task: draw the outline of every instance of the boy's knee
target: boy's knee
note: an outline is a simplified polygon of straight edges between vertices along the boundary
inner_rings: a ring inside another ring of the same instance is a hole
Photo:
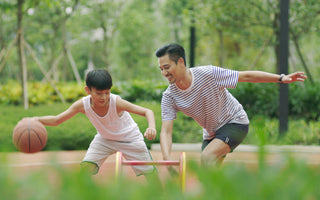
[[[99,169],[98,165],[96,163],[87,161],[83,161],[82,163],[81,161],[80,168],[81,166],[81,171],[84,172],[94,175],[98,173]]]

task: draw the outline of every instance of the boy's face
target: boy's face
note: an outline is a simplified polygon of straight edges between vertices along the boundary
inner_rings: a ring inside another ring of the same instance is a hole
[[[109,104],[110,94],[110,89],[102,90],[97,90],[97,89],[93,87],[90,89],[89,87],[85,87],[86,92],[90,95],[91,95],[92,103],[96,106],[101,106],[99,107],[105,106]]]

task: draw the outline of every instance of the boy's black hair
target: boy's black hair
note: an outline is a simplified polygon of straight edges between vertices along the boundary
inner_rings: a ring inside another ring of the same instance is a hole
[[[184,61],[184,62],[186,66],[185,52],[184,48],[181,46],[177,44],[171,43],[172,44],[165,45],[161,47],[157,50],[155,54],[158,58],[166,55],[167,54],[169,55],[169,59],[173,61],[177,64],[179,58],[182,57]]]
[[[98,90],[107,90],[111,89],[112,85],[112,78],[108,71],[104,69],[96,69],[89,71],[86,76],[86,86],[90,89],[93,87],[97,89]]]

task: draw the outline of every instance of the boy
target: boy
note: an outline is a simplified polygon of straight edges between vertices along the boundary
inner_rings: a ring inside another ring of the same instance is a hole
[[[56,126],[71,118],[78,113],[82,113],[86,115],[98,132],[91,143],[81,164],[81,168],[89,171],[90,173],[95,174],[98,172],[100,167],[107,158],[118,151],[121,151],[127,160],[139,160],[148,161],[152,160],[151,156],[143,139],[143,137],[137,125],[132,118],[129,113],[137,114],[146,117],[149,125],[143,136],[150,140],[155,139],[156,134],[154,114],[151,110],[131,103],[110,92],[112,85],[112,79],[110,75],[106,70],[100,69],[89,71],[86,77],[86,83],[85,90],[88,96],[82,98],[73,103],[67,110],[55,116],[49,116],[35,117],[31,119],[37,120],[43,124],[49,126]],[[152,173],[156,169],[152,166],[133,166],[136,175],[144,175]]]

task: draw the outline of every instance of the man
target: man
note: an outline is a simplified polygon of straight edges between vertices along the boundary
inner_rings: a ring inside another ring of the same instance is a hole
[[[238,71],[220,68],[213,65],[196,67],[188,69],[186,64],[184,48],[177,44],[169,44],[160,48],[155,52],[158,59],[159,67],[163,76],[167,78],[170,84],[167,89],[163,94],[161,105],[162,115],[162,124],[160,138],[161,148],[164,160],[170,160],[170,152],[171,154],[173,124],[177,112],[180,111],[196,120],[203,129],[203,141],[202,146],[201,161],[204,166],[215,164],[220,164],[228,153],[233,151],[244,139],[248,133],[249,123],[248,117],[241,104],[230,94],[226,88],[236,88],[238,82],[252,82],[256,83],[269,82],[289,83],[299,81],[303,81],[307,78],[303,72],[297,72],[287,75],[280,75],[259,71]]]

